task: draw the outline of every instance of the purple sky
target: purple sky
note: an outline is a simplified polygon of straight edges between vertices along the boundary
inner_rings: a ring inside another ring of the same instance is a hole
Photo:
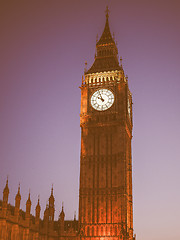
[[[63,200],[66,215],[66,219],[72,219],[74,211],[78,211],[80,136],[79,118],[80,106],[80,89],[81,79],[84,69],[84,63],[87,59],[89,68],[93,62],[95,51],[96,35],[100,36],[103,30],[105,22],[105,9],[108,2],[110,10],[110,27],[118,44],[119,54],[123,59],[124,69],[129,78],[129,86],[133,95],[134,126],[133,133],[133,181],[134,203],[134,227],[138,240],[159,240],[180,239],[179,225],[180,213],[180,125],[180,25],[180,0],[125,0],[99,1],[71,0],[51,0],[11,1],[1,0],[0,5],[0,145],[0,199],[4,188],[7,174],[9,175],[10,201],[13,205],[19,182],[21,183],[21,208],[24,209],[30,187],[33,213],[37,202],[38,194],[40,194],[41,212],[42,217],[49,196],[52,183],[54,184],[54,189],[56,212],[56,219]]]

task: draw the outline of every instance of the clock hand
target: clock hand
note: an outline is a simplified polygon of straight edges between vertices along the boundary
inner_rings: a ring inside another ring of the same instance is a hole
[[[101,91],[98,92],[101,98],[102,98],[102,96],[100,92]]]
[[[98,91],[100,98],[99,97],[97,98],[101,99],[102,102],[104,102],[104,100],[100,92],[101,91]]]
[[[103,102],[104,102],[104,99],[101,97],[96,97],[99,99]]]

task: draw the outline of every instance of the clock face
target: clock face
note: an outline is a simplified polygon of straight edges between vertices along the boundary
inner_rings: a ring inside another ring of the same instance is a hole
[[[93,108],[99,111],[103,111],[109,109],[112,105],[114,102],[114,95],[110,90],[106,89],[100,89],[96,91],[95,91],[92,96],[91,99],[91,104]]]

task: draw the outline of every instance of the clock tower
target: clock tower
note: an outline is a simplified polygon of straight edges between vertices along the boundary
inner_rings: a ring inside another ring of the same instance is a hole
[[[80,238],[83,240],[103,240],[107,239],[120,240],[133,240],[133,213],[132,190],[132,156],[131,151],[132,129],[132,97],[128,85],[128,81],[123,69],[122,65],[118,60],[118,50],[110,31],[108,9],[107,10],[105,27],[101,37],[96,44],[96,53],[94,62],[90,69],[86,70],[82,79],[81,92],[81,112],[80,116],[81,136],[80,182],[79,197],[79,210]]]

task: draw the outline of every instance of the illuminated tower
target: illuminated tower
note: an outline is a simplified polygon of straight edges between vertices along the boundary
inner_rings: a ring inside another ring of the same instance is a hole
[[[110,31],[108,10],[107,8],[105,29],[96,45],[96,53],[94,62],[90,69],[86,71],[82,79],[81,92],[81,112],[80,116],[81,136],[80,182],[79,199],[80,238],[86,240],[94,240],[109,239],[120,240],[133,239],[132,175],[132,161],[131,150],[132,128],[132,97],[128,85],[128,81],[124,74],[123,66],[118,62],[118,50]]]

